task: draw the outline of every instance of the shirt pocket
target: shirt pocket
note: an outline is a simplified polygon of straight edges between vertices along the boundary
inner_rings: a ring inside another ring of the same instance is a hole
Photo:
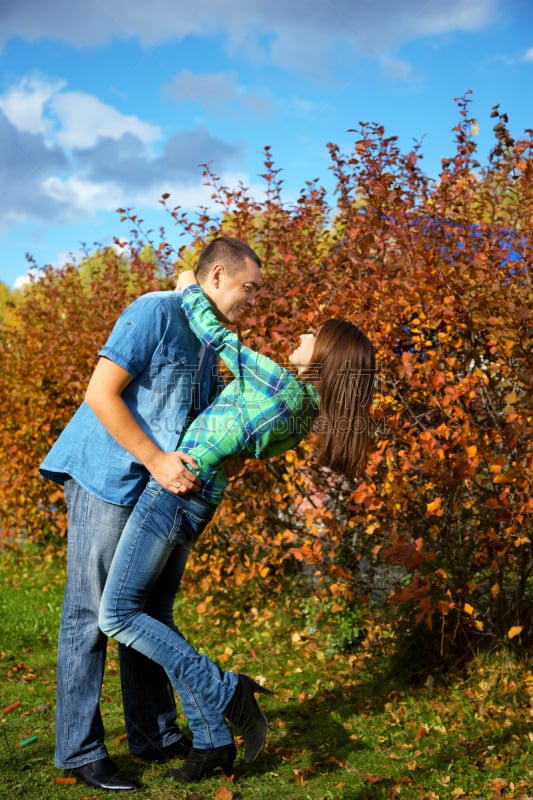
[[[168,345],[162,345],[155,354],[150,365],[149,375],[152,398],[156,407],[163,407],[167,401],[191,403],[192,389],[197,364],[185,348]]]

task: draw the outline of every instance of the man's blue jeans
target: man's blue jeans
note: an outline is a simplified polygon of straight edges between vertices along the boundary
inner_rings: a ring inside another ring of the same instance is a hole
[[[115,553],[102,599],[100,613],[100,626],[107,635],[151,658],[164,668],[180,698],[193,735],[193,746],[200,749],[219,747],[233,742],[233,737],[224,717],[224,712],[237,689],[238,675],[221,669],[206,656],[196,651],[185,639],[173,621],[173,599],[179,587],[190,551],[214,513],[214,507],[192,492],[185,496],[177,496],[161,488],[157,482],[150,480],[137,502],[127,523]]]
[[[115,549],[132,509],[107,503],[86,492],[73,478],[64,483],[69,522],[67,579],[59,637],[57,675],[56,740],[55,763],[59,768],[75,768],[105,757],[104,730],[99,704],[105,663],[107,639],[99,629],[98,616],[101,596]],[[136,651],[119,646],[122,692],[128,744],[132,753],[137,755],[162,748],[179,740],[181,733],[176,724],[176,709],[172,689],[162,668]]]

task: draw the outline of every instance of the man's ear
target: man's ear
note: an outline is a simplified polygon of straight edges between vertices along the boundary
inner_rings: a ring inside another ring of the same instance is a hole
[[[214,286],[218,289],[222,280],[224,272],[224,265],[216,263],[213,267],[211,273],[212,280]]]

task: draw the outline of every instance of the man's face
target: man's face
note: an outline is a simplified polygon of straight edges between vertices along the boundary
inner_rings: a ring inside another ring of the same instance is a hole
[[[244,261],[241,269],[231,275],[222,267],[217,276],[216,288],[210,298],[214,304],[217,317],[223,322],[234,324],[255,305],[257,291],[259,287],[261,278],[260,269],[253,259],[249,258]]]

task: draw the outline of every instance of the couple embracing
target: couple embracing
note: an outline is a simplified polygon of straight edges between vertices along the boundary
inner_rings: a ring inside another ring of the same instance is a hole
[[[266,741],[267,723],[254,695],[269,692],[248,676],[222,669],[186,641],[173,620],[173,606],[191,549],[217,510],[227,484],[224,467],[233,458],[268,458],[292,448],[314,427],[318,427],[319,463],[351,478],[363,472],[367,455],[369,414],[375,371],[374,348],[364,333],[348,321],[327,319],[315,334],[305,334],[289,358],[294,372],[246,347],[225,324],[233,324],[254,305],[261,278],[261,263],[256,253],[242,241],[224,235],[211,241],[200,255],[195,271],[181,273],[176,290],[150,293],[137,299],[121,314],[101,352],[83,402],[42,463],[39,471],[64,486],[68,512],[68,567],[58,649],[55,765],[91,786],[112,791],[141,789],[140,783],[122,774],[107,752],[99,705],[108,635],[117,640],[126,728],[130,752],[148,762],[183,758],[185,763],[164,773],[180,783],[201,780],[220,768],[229,776],[237,753],[230,724],[243,736],[245,761],[253,761]],[[174,695],[178,696],[193,738],[184,735],[177,725]],[[218,373],[219,358],[234,377],[225,386]]]

